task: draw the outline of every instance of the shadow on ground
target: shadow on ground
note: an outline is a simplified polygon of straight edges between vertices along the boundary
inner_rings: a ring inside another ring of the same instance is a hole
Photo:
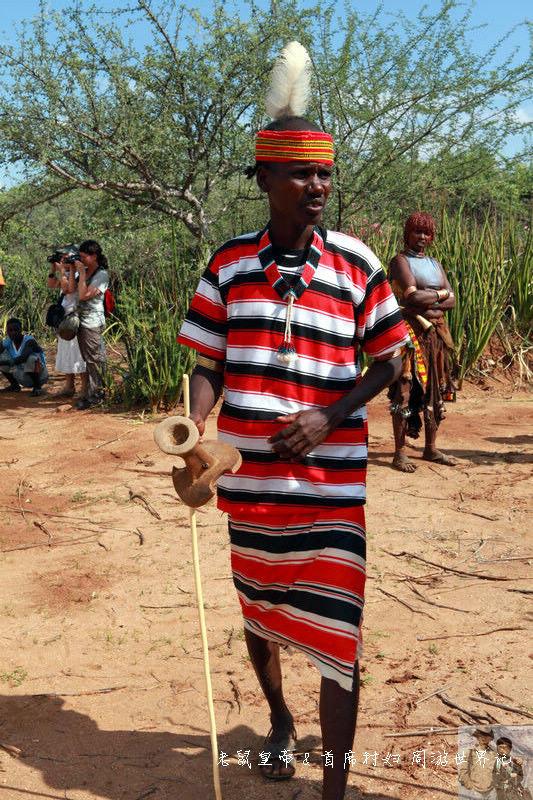
[[[493,451],[458,449],[443,447],[442,449],[445,454],[460,459],[459,467],[469,464],[478,465],[498,465],[503,463],[510,464],[533,464],[533,454],[516,450],[498,451]],[[369,451],[368,462],[375,466],[385,466],[392,467],[393,452],[391,450],[390,455],[390,461],[384,460],[389,454],[381,452],[377,455]],[[407,454],[410,460],[417,464],[431,465],[432,463],[421,458],[421,451],[418,452],[411,447]],[[448,469],[436,463],[435,467],[439,469]],[[516,440],[527,439],[527,437],[515,437]],[[516,444],[525,444],[529,442],[516,441]]]
[[[3,745],[17,746],[22,752],[19,762],[2,753],[3,779],[0,783],[0,795],[13,800],[24,797],[68,800],[68,791],[84,791],[109,800],[168,800],[176,798],[180,800],[203,800],[212,796],[210,740],[207,732],[190,726],[190,734],[145,730],[103,730],[89,716],[65,707],[65,698],[49,695],[0,696],[0,739]],[[256,767],[249,769],[236,763],[237,750],[252,749],[252,763],[262,747],[262,739],[247,726],[241,725],[219,736],[219,750],[234,755],[229,767],[220,767],[224,800],[234,800],[239,797],[296,799],[302,797],[320,797],[320,781],[303,778],[271,785],[263,781]],[[415,795],[420,788],[427,797],[432,790],[438,792],[438,797],[446,798],[456,793],[436,786],[424,786],[410,781],[404,773],[375,778],[390,787],[385,793],[371,790],[362,793],[350,786],[345,800],[392,800]],[[19,764],[36,771],[47,788],[28,789],[28,774],[25,768],[23,781],[15,779]],[[312,761],[321,761],[316,751],[320,743],[316,737],[307,737],[298,744],[302,751],[316,749]],[[355,772],[367,780],[375,777]],[[167,717],[169,728],[174,724]]]

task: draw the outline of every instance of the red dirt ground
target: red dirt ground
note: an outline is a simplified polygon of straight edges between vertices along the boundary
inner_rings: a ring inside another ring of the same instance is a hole
[[[0,791],[5,800],[52,798],[59,800],[194,800],[212,798],[208,726],[192,572],[187,510],[177,502],[168,474],[173,460],[158,451],[153,441],[154,418],[136,414],[75,412],[49,394],[36,401],[26,394],[0,397],[0,540],[3,579],[0,588],[0,748]],[[418,471],[408,476],[391,469],[391,428],[384,398],[371,404],[368,524],[369,556],[361,703],[355,750],[357,763],[350,776],[347,800],[443,799],[457,796],[454,729],[480,714],[506,725],[527,723],[532,713],[527,691],[531,673],[526,647],[528,594],[515,591],[529,587],[533,550],[530,538],[531,406],[526,395],[501,386],[486,391],[469,385],[451,409],[438,444],[461,460],[455,469],[421,463],[419,448],[413,449]],[[259,751],[270,723],[243,642],[240,612],[231,581],[225,519],[212,505],[197,514],[220,749],[230,755],[229,766],[221,769],[224,800],[316,800],[320,795],[321,756],[317,706],[319,675],[300,653],[283,656],[286,692],[296,717],[300,751],[310,753],[309,765],[300,764],[294,781],[265,785],[257,770],[238,765],[237,750]],[[512,713],[469,699],[476,696],[516,707]],[[412,764],[414,750],[427,750],[427,769]],[[445,767],[430,763],[432,757],[446,749],[452,762]],[[443,570],[401,554],[410,553],[465,574]],[[430,727],[450,728],[452,732],[417,735],[412,732]],[[466,713],[447,706],[435,693],[440,690]],[[388,752],[400,756],[400,764],[384,765]],[[207,436],[216,435],[212,417]]]

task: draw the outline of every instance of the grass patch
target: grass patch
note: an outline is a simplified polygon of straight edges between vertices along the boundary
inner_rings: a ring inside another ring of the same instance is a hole
[[[0,673],[0,681],[8,684],[12,688],[20,686],[26,678],[28,673],[23,667],[18,666],[10,672],[5,672]]]

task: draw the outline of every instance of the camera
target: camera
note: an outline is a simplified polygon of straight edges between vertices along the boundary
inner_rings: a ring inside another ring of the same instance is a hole
[[[61,248],[57,248],[51,255],[47,257],[47,263],[57,263],[62,262],[66,264],[72,264],[79,259],[80,254],[77,245],[72,244]]]

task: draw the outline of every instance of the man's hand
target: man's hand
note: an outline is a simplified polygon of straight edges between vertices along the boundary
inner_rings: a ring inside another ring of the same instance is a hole
[[[221,395],[223,378],[222,373],[213,372],[197,365],[192,374],[190,384],[190,412],[189,417],[195,424],[201,436],[203,436],[205,429],[205,422],[216,403],[218,398]]]
[[[279,417],[274,421],[285,423],[285,427],[268,439],[273,449],[282,459],[293,460],[301,460],[317,446],[324,441],[332,429],[329,417],[325,409],[313,409]]]
[[[203,436],[205,429],[205,421],[199,414],[195,413],[191,413],[189,417],[195,424],[199,432],[200,436]]]

